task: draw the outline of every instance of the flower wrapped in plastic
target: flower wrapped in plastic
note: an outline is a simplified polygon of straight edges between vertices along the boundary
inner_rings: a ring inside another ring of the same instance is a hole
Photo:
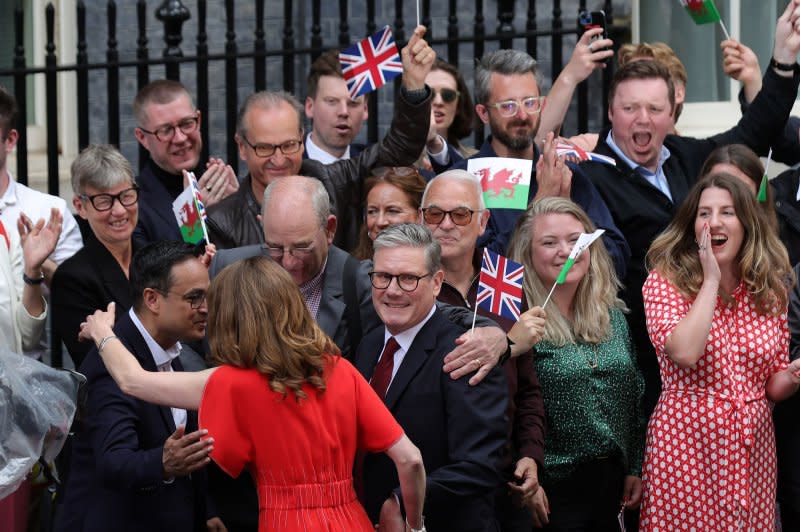
[[[44,458],[48,463],[52,462],[63,446],[77,410],[79,389],[85,378],[79,373],[52,368],[33,359],[13,353],[5,347],[0,346],[0,436],[0,500],[16,490],[40,458]]]

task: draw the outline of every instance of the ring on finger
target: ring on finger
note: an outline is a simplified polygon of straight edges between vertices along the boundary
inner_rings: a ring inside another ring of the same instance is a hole
[[[593,53],[593,43],[589,43],[587,46],[590,53]]]
[[[207,185],[206,188],[206,190],[210,192],[212,190],[212,186],[211,185]]]

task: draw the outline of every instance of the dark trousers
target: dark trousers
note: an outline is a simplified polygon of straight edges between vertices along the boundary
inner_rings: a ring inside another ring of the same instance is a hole
[[[619,532],[620,528],[617,517],[621,507],[622,492],[625,474],[622,466],[616,458],[605,458],[582,465],[565,480],[544,485],[550,508],[549,523],[543,530],[550,532],[576,532],[580,531],[595,532]]]

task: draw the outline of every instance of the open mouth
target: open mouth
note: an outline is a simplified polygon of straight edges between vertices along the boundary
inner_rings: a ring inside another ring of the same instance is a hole
[[[712,235],[710,238],[711,246],[714,247],[718,247],[722,246],[727,242],[728,238],[727,236],[723,235]]]
[[[632,139],[635,145],[639,147],[647,147],[650,143],[652,136],[650,133],[644,132],[640,132],[632,134]]]

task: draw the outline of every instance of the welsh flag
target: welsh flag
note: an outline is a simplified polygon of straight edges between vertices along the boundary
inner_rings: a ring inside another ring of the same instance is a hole
[[[184,241],[195,244],[204,239],[208,242],[207,231],[205,225],[206,212],[202,202],[194,175],[190,173],[189,184],[179,196],[173,201],[173,210]]]
[[[527,208],[533,162],[529,160],[495,157],[468,159],[467,170],[480,179],[485,203],[487,208],[500,208],[524,210]]]
[[[681,4],[686,10],[695,23],[699,25],[702,24],[713,23],[721,21],[720,15],[715,5],[713,0],[680,0]]]
[[[604,233],[604,229],[596,229],[592,234],[581,233],[562,268],[556,281],[556,284],[563,284],[566,280],[567,275],[570,269],[582,252],[586,249],[598,238]]]

